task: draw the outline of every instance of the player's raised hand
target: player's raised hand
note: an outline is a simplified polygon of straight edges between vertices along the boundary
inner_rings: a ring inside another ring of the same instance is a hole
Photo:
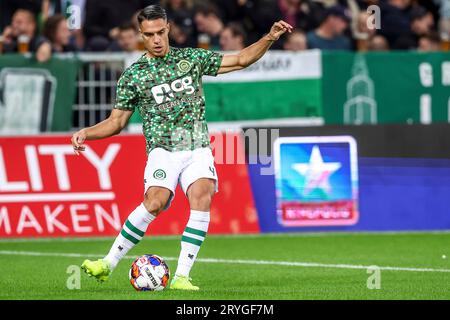
[[[84,142],[86,139],[86,135],[84,131],[82,130],[79,131],[74,133],[71,139],[72,144],[74,149],[75,154],[80,155],[80,152],[85,150]]]
[[[293,27],[289,24],[282,20],[279,21],[274,23],[268,35],[269,39],[274,41],[279,39],[280,36],[286,32],[292,33]]]

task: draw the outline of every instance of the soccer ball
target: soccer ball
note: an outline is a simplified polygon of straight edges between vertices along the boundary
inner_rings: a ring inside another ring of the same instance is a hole
[[[132,263],[129,273],[129,278],[132,285],[137,291],[160,291],[166,288],[170,277],[170,271],[165,261],[159,256],[152,254],[146,254],[139,257]]]

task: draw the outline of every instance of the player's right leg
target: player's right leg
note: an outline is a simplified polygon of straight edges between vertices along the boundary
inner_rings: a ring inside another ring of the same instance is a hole
[[[149,224],[154,220],[159,213],[168,207],[173,196],[178,180],[180,168],[177,167],[176,162],[172,161],[170,152],[159,148],[152,150],[149,154],[144,176],[145,188],[145,193],[144,200],[128,217],[113,244],[108,254],[104,258],[95,261],[85,260],[81,267],[88,275],[93,276],[100,281],[104,281],[108,279],[109,275],[128,251],[136,245],[141,240],[145,233]]]
[[[111,273],[120,261],[134,246],[138,244],[144,235],[149,225],[165,207],[171,196],[171,191],[165,188],[153,186],[149,188],[146,193],[144,201],[130,214],[123,225],[121,230],[114,242],[107,256],[101,259],[95,261],[85,260],[81,267],[87,274],[94,277],[100,281],[106,281]]]

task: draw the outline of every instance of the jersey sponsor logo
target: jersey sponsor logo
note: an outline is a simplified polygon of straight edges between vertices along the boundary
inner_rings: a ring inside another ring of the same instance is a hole
[[[177,66],[180,72],[186,73],[187,72],[191,69],[192,66],[190,62],[186,60],[182,60],[177,63]]]
[[[192,85],[193,81],[191,76],[187,76],[180,79],[177,79],[171,82],[170,84],[166,83],[153,87],[151,91],[153,97],[158,104],[169,102],[171,102],[175,97],[174,93],[181,93],[192,94],[195,92],[195,88]]]
[[[160,169],[158,169],[154,171],[153,176],[155,179],[162,180],[166,178],[166,174],[164,170]]]
[[[215,168],[210,166],[209,169],[212,173],[213,176],[215,176]]]
[[[203,103],[203,97],[199,96],[188,96],[184,97],[181,97],[180,99],[172,101],[167,103],[161,104],[157,106],[158,110],[162,111],[166,111],[176,107],[177,106],[184,103],[188,104],[192,104],[199,103],[199,104]]]

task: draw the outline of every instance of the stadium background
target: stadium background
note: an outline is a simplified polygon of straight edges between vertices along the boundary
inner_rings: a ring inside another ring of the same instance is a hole
[[[297,233],[328,232],[331,242],[337,231],[373,232],[424,231],[423,236],[402,244],[405,251],[416,245],[415,260],[399,260],[408,267],[428,248],[439,258],[416,266],[448,269],[448,263],[441,256],[447,248],[450,225],[449,199],[450,157],[450,103],[449,2],[444,1],[236,1],[165,1],[172,23],[186,33],[185,38],[173,33],[172,44],[236,50],[262,35],[270,26],[272,16],[296,21],[300,36],[291,43],[285,38],[255,65],[242,71],[204,80],[208,119],[212,140],[224,140],[232,146],[216,157],[220,188],[211,210],[210,234],[223,235],[289,233],[284,240],[293,242]],[[17,9],[24,8],[35,14],[36,24],[27,49],[19,52],[18,36],[15,50],[3,35],[0,61],[0,238],[55,238],[92,237],[115,237],[130,211],[140,202],[144,191],[142,177],[145,164],[144,140],[140,132],[141,119],[135,113],[124,134],[106,140],[89,142],[89,150],[81,157],[74,156],[70,143],[71,132],[82,127],[92,125],[107,117],[114,103],[116,82],[122,71],[140,56],[138,34],[133,49],[121,47],[120,33],[127,31],[125,15],[116,18],[117,11],[131,14],[150,1],[130,1],[126,8],[117,1],[11,1],[1,0],[2,30],[4,35]],[[357,144],[357,179],[350,199],[355,207],[356,218],[342,224],[326,216],[296,218],[313,221],[308,225],[288,226],[282,223],[277,213],[278,190],[276,176],[261,174],[263,168],[275,162],[274,139],[258,140],[259,147],[255,152],[247,137],[254,133],[276,132],[279,137],[322,137],[351,136]],[[338,51],[308,46],[308,32],[314,32],[327,18],[327,9],[337,4],[347,9],[353,21],[340,37],[345,37],[351,45]],[[41,37],[47,17],[64,12],[70,23],[73,12],[64,10],[71,5],[81,5],[81,27],[70,31],[70,42],[64,44],[62,49],[51,39]],[[188,205],[179,188],[173,206],[147,230],[147,235],[181,235],[188,217]],[[360,29],[357,22],[372,3],[381,6],[381,29],[375,33]],[[219,19],[224,33],[229,22],[239,23],[245,37],[232,35],[237,42],[221,40],[220,33],[202,27],[202,19],[215,26]],[[434,24],[417,34],[412,23],[430,15]],[[40,62],[38,50],[41,43],[51,43],[52,54]],[[424,290],[421,298],[446,298],[442,290],[435,286],[431,291]],[[398,33],[384,35],[383,24],[390,26],[400,18],[408,24],[393,27]],[[422,247],[418,244],[437,232],[441,235]],[[415,297],[409,292],[397,295],[391,292],[388,298]],[[95,24],[100,12],[110,12],[108,18]],[[336,264],[347,257],[330,251]],[[230,157],[247,159],[243,162],[224,161],[231,151]],[[333,294],[322,296],[315,292],[311,298],[336,298]],[[389,248],[388,239],[382,238],[380,248]],[[39,251],[37,241],[25,249]],[[383,47],[375,46],[382,37],[387,41]],[[431,284],[445,280],[444,276],[430,280]],[[368,258],[361,262],[353,256],[354,263],[371,263]],[[347,245],[358,240],[350,236]],[[395,10],[399,2],[406,8]],[[383,256],[381,263],[392,263]],[[320,223],[328,219],[332,221],[326,225]],[[165,250],[155,242],[157,250]],[[297,9],[289,15],[291,6]]]

